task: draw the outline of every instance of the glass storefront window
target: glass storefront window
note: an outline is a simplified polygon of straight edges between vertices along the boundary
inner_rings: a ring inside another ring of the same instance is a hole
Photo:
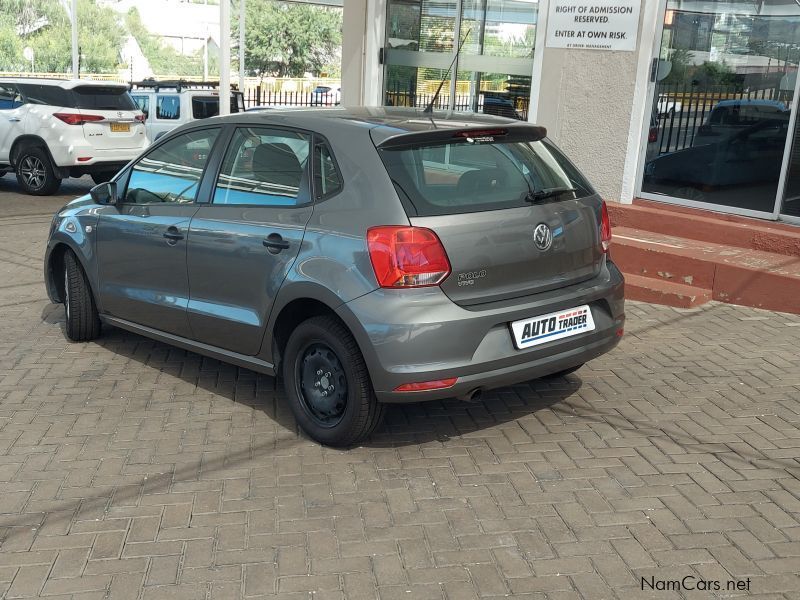
[[[457,75],[454,82],[450,76],[443,86],[436,107],[445,109],[477,111],[523,119],[527,118],[538,12],[538,0],[389,0],[387,8],[387,31],[385,52],[384,101],[385,105],[424,107],[430,102],[455,55],[459,42],[464,39],[464,45],[454,70]]]
[[[774,213],[791,112],[794,107],[794,90],[800,54],[800,5],[791,0],[766,0],[755,2],[740,0],[711,1],[669,0],[665,16],[657,83],[652,108],[641,192],[656,197],[675,198],[725,207],[736,212]]]

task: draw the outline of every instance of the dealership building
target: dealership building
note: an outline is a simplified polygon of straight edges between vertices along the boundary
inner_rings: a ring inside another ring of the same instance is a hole
[[[435,106],[455,111],[476,111],[530,120],[546,127],[551,138],[565,150],[607,200],[629,205],[635,198],[654,200],[678,214],[690,207],[800,225],[800,139],[796,111],[797,71],[800,60],[800,2],[787,0],[344,0],[342,79],[344,105],[426,107],[444,77],[445,81]],[[445,76],[452,62],[454,76]]]

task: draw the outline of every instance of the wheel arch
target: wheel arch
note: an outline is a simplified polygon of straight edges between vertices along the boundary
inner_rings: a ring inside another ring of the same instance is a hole
[[[62,303],[64,299],[64,285],[63,274],[65,266],[64,260],[67,252],[71,251],[76,257],[78,262],[86,275],[89,288],[95,301],[95,306],[100,307],[96,286],[96,280],[91,276],[92,272],[87,265],[87,260],[80,248],[71,243],[67,237],[56,240],[47,255],[45,269],[45,283],[48,296],[53,303]]]
[[[58,167],[55,163],[52,155],[46,141],[42,137],[30,134],[26,134],[18,137],[14,142],[10,150],[9,157],[9,161],[12,166],[16,168],[16,161],[19,152],[28,147],[39,147],[43,148],[54,170],[59,171]]]
[[[280,362],[290,334],[299,323],[314,316],[329,315],[337,319],[353,337],[370,371],[374,365],[372,353],[365,351],[369,345],[369,339],[366,333],[344,303],[330,290],[322,286],[305,282],[282,288],[279,300],[274,306],[268,322],[261,353],[262,357],[275,365],[276,373],[280,368]]]

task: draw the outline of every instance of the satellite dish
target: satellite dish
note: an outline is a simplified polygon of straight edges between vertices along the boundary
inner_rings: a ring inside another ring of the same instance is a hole
[[[33,61],[34,59],[34,52],[32,48],[28,46],[23,49],[23,57],[28,61]]]

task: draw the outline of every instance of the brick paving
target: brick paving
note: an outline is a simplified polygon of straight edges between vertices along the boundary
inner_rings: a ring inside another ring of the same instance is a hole
[[[626,335],[619,349],[564,379],[531,382],[489,393],[481,405],[450,401],[390,408],[385,426],[365,445],[348,451],[323,448],[299,434],[274,380],[108,327],[98,343],[70,344],[62,336],[63,308],[48,304],[41,281],[41,259],[49,216],[1,216],[10,192],[0,194],[0,597],[133,598],[428,599],[514,598],[554,599],[717,597],[800,598],[800,317],[716,304],[686,311],[631,302]],[[642,590],[642,578],[656,583],[686,577],[722,583],[721,591],[685,592]],[[728,580],[749,586],[749,591],[726,591]]]

